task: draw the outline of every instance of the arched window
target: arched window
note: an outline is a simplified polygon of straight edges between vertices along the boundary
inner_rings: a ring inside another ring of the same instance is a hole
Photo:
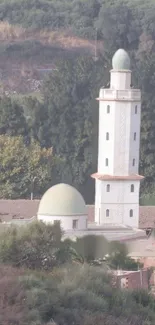
[[[110,184],[107,184],[106,189],[107,192],[110,192]]]
[[[134,186],[135,185],[131,184],[131,192],[134,192]]]
[[[107,114],[111,113],[110,112],[110,105],[107,105]]]
[[[109,140],[109,132],[107,132],[106,135],[106,140]]]
[[[134,134],[134,141],[136,141],[136,131]]]
[[[133,218],[133,210],[131,209],[129,213],[131,218],[132,216]]]
[[[105,161],[105,165],[108,166],[109,164],[108,158],[106,158]]]
[[[133,159],[132,165],[135,166],[135,159]]]
[[[138,108],[136,104],[135,109],[135,114],[137,114]]]
[[[109,217],[109,209],[107,209],[106,212],[106,217]]]

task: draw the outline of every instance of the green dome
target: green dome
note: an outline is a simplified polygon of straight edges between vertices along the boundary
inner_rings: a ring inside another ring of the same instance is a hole
[[[117,50],[113,57],[112,62],[113,70],[130,70],[130,59],[128,54],[125,50],[121,49]]]
[[[86,205],[84,200],[81,194],[73,187],[67,184],[60,183],[48,189],[43,196],[40,202],[38,211],[38,215],[61,216],[87,215],[86,214]]]

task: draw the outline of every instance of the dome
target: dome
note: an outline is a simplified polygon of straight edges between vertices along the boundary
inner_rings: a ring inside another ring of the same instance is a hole
[[[82,215],[86,215],[86,205],[84,200],[81,194],[73,187],[67,184],[60,183],[48,189],[43,196],[40,202],[38,211],[38,215],[55,216],[71,216]]]
[[[118,50],[117,50],[113,57],[112,61],[112,65],[114,70],[130,70],[130,59],[128,54],[125,50],[121,49],[120,49]]]

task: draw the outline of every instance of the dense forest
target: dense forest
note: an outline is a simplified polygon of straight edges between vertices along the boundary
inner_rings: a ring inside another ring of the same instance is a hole
[[[66,182],[78,188],[84,196],[87,203],[94,203],[94,182],[89,175],[97,169],[98,104],[95,99],[98,95],[99,87],[107,85],[112,56],[119,47],[125,48],[129,53],[132,61],[133,79],[134,88],[138,87],[142,88],[142,114],[140,173],[146,177],[141,186],[141,196],[155,192],[155,129],[154,125],[155,115],[155,99],[154,95],[155,75],[155,2],[151,0],[146,1],[134,0],[73,0],[58,1],[54,0],[46,1],[0,0],[0,20],[4,24],[0,26],[0,58],[8,62],[14,57],[18,60],[31,58],[54,63],[57,68],[50,75],[46,76],[41,89],[40,98],[33,98],[28,96],[20,98],[2,96],[0,103],[0,122],[1,146],[5,146],[5,150],[0,153],[1,166],[0,173],[0,197],[12,198],[29,197],[31,189],[31,179],[35,178],[40,165],[38,178],[35,185],[35,196],[40,197],[45,189],[58,182]],[[29,151],[31,157],[32,141],[36,146],[40,146],[40,156],[43,148],[45,156],[40,161],[29,168],[28,164],[21,168],[21,159],[14,158],[15,169],[9,174],[8,165],[12,163],[8,154],[10,146],[9,137],[16,137],[16,150],[19,151],[20,142],[18,137],[22,137],[24,149]],[[64,33],[75,39],[80,38],[83,42],[96,40],[96,51],[95,58],[92,50],[84,51],[81,44],[81,51],[74,50],[71,55],[70,50],[64,46],[62,52],[50,40],[49,35],[54,32],[59,33],[63,38]],[[48,151],[52,147],[52,157],[47,159]],[[43,177],[42,172],[45,163],[45,180],[42,184]],[[9,23],[9,30],[4,28]],[[26,173],[23,179],[23,168]],[[25,187],[22,186],[25,178]]]

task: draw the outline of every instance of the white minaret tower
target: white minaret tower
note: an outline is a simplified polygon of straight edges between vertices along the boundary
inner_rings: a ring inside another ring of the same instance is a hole
[[[140,127],[141,113],[141,92],[137,89],[132,89],[131,82],[130,59],[128,55],[123,49],[119,49],[115,54],[112,61],[113,68],[110,72],[110,89],[105,89],[101,88],[99,95],[99,134],[98,157],[98,172],[91,176],[96,179],[95,212],[95,221],[98,224],[125,225],[135,228],[139,228],[139,197],[140,181],[143,177],[138,174],[139,164]]]

